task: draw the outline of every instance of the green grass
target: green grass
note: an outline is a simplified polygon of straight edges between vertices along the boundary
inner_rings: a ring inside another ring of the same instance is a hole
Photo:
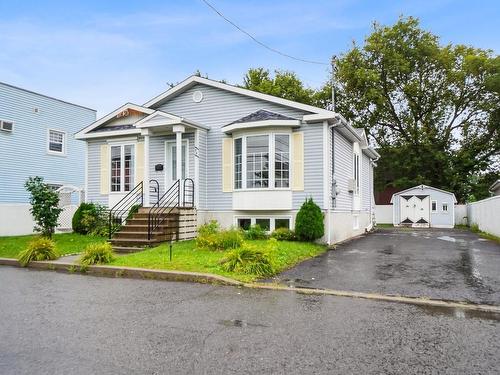
[[[73,233],[63,233],[59,234],[53,234],[53,240],[55,241],[57,250],[60,255],[70,254],[82,252],[87,245],[91,243],[101,243],[106,241],[106,239],[102,237],[89,236]],[[9,258],[17,258],[18,253],[26,248],[29,241],[37,237],[37,235],[27,235],[25,236],[14,236],[0,237],[0,257]]]
[[[211,273],[229,277],[246,282],[257,280],[258,276],[223,271],[218,262],[226,255],[228,251],[213,251],[196,249],[195,245],[195,241],[182,241],[173,244],[173,258],[171,262],[169,259],[169,249],[168,244],[163,244],[155,248],[119,257],[110,264],[117,266],[137,267],[141,268],[158,269]],[[276,261],[277,273],[293,266],[301,261],[322,253],[326,250],[326,246],[310,243],[282,241],[278,243],[278,247]],[[256,246],[265,247],[266,241],[263,240],[246,241]]]
[[[394,227],[393,224],[386,224],[378,223],[377,222],[376,227],[381,228],[392,228]]]
[[[455,229],[468,230],[478,235],[483,238],[500,243],[500,237],[497,236],[487,232],[480,231],[477,225],[473,225],[469,227],[465,225],[459,224],[454,226]]]

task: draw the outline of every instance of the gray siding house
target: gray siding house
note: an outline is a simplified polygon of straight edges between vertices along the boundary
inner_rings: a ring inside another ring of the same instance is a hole
[[[84,146],[81,142],[74,139],[74,133],[96,120],[96,114],[94,110],[0,82],[0,235],[12,235],[33,233],[33,224],[29,210],[29,197],[24,187],[24,183],[29,176],[41,176],[55,188],[65,185],[71,185],[83,188],[84,184],[83,170],[85,165]]]
[[[363,130],[354,128],[337,113],[199,77],[192,76],[143,105],[126,104],[77,133],[75,138],[85,140],[87,149],[86,178],[87,200],[102,203],[110,207],[117,205],[141,182],[145,192],[141,203],[146,207],[151,206],[179,180],[192,179],[194,183],[194,202],[198,225],[215,218],[223,227],[238,226],[245,227],[257,223],[269,230],[281,227],[293,227],[296,213],[307,197],[312,197],[325,213],[325,242],[334,243],[359,234],[372,227],[373,205],[373,163],[379,156],[369,144]]]
[[[393,225],[398,226],[425,227],[453,228],[455,224],[455,205],[457,201],[453,193],[425,185],[420,185],[399,192],[393,195],[391,201],[393,205]]]

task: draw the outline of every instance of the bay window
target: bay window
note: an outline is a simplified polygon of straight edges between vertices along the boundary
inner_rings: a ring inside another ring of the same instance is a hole
[[[111,192],[128,192],[134,188],[134,145],[117,145],[115,146],[111,146]]]
[[[234,188],[236,189],[289,188],[290,184],[290,134],[272,134],[263,135],[251,135],[239,137],[234,140]]]

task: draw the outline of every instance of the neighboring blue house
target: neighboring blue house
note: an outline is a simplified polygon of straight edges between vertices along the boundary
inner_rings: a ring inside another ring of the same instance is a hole
[[[83,188],[85,181],[85,144],[74,139],[74,133],[96,120],[96,111],[91,109],[36,93],[0,82],[0,235],[25,234],[32,232],[33,225],[29,211],[29,197],[23,185],[29,176],[41,176],[55,188],[64,185],[72,185]]]

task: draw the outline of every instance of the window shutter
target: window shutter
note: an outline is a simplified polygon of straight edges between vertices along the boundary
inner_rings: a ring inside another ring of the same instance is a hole
[[[135,162],[136,160],[135,169],[135,185],[139,184],[144,178],[144,142],[139,142],[136,144],[135,157]],[[146,190],[146,186],[145,184],[145,188]]]
[[[293,156],[292,161],[292,190],[297,191],[304,191],[304,136],[303,132],[293,132],[292,135],[292,144],[293,148],[292,152]]]
[[[232,185],[233,177],[233,162],[232,152],[233,138],[223,138],[222,157],[222,192],[232,192],[233,184]]]
[[[101,159],[100,164],[100,194],[109,194],[110,176],[110,168],[109,149],[109,145],[105,144],[100,146],[100,155]]]

